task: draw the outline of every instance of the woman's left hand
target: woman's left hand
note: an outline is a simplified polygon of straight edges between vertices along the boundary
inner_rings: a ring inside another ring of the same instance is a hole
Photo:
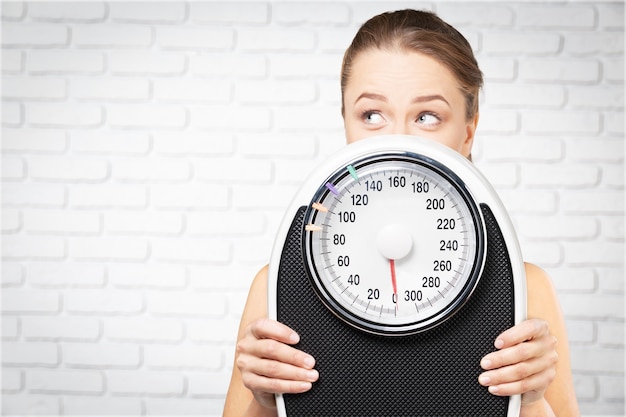
[[[522,394],[522,405],[527,405],[543,399],[546,390],[555,377],[558,355],[556,350],[557,340],[551,333],[547,322],[539,319],[529,319],[507,330],[498,336],[494,344],[498,350],[487,355],[482,359],[480,365],[485,371],[479,377],[479,383],[487,387],[492,394],[500,396],[506,396]]]

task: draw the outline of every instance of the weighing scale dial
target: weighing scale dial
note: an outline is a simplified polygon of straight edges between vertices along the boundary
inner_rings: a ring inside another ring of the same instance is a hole
[[[310,277],[320,298],[333,313],[352,326],[371,333],[386,335],[410,334],[426,330],[440,324],[460,309],[475,288],[482,271],[485,254],[485,235],[481,213],[470,193],[459,178],[439,163],[421,155],[409,153],[390,153],[360,157],[334,172],[318,189],[305,214],[304,248]]]

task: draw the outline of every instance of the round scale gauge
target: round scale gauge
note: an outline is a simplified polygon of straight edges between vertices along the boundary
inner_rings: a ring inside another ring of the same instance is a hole
[[[451,316],[465,301],[477,284],[483,266],[485,237],[480,213],[471,195],[457,176],[436,162],[417,154],[403,152],[379,154],[355,160],[333,173],[318,189],[305,215],[305,252],[312,280],[322,300],[340,318],[365,331],[384,334],[404,334],[424,330]]]

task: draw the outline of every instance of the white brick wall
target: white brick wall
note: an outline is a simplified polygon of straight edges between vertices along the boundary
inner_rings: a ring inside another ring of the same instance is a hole
[[[553,276],[567,321],[577,395],[585,415],[624,415],[624,6],[622,1],[473,2],[275,1],[244,2],[163,1],[147,2],[2,2],[2,393],[2,414],[91,415],[220,415],[231,368],[236,330],[250,280],[268,258],[281,215],[300,182],[321,159],[343,146],[338,75],[342,53],[361,22],[380,11],[414,6],[434,10],[459,28],[472,43],[486,78],[474,161],[498,189],[517,226],[526,258],[546,268]]]

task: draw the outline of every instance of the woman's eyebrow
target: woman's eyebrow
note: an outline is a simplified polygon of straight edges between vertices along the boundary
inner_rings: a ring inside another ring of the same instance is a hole
[[[381,94],[365,92],[358,96],[359,97],[355,100],[355,104],[360,100],[364,98],[380,101],[387,103],[388,101],[387,97]]]
[[[441,95],[437,94],[435,95],[431,95],[421,96],[415,97],[412,101],[412,103],[421,103],[439,100],[440,101],[442,101],[450,107],[450,103]]]

